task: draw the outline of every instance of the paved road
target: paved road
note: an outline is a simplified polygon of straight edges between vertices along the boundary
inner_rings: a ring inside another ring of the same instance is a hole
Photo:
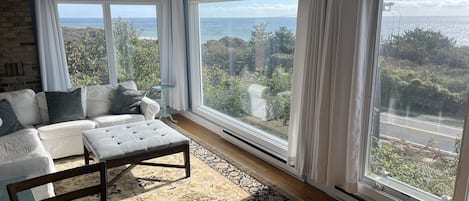
[[[460,137],[462,134],[462,128],[444,125],[436,122],[424,121],[409,117],[404,117],[391,114],[387,113],[381,113],[380,120],[380,134],[389,136],[400,139],[405,139],[411,142],[420,144],[425,145],[434,140],[436,149],[446,150],[444,151],[454,152],[454,147],[455,139]]]

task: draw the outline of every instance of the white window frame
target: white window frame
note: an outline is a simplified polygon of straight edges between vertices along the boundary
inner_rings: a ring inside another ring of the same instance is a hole
[[[403,200],[417,201],[421,199],[428,201],[440,201],[441,198],[429,193],[392,178],[370,178],[370,175],[366,176],[367,171],[371,135],[373,135],[371,128],[371,124],[373,121],[372,113],[374,104],[376,81],[378,74],[378,63],[381,28],[383,4],[383,0],[379,0],[379,6],[378,23],[376,27],[376,35],[371,72],[372,74],[371,87],[368,87],[367,94],[368,99],[366,103],[370,106],[367,111],[364,111],[368,116],[367,122],[363,123],[366,127],[362,141],[366,145],[362,147],[360,179],[359,186],[359,193],[377,200],[393,200],[396,198]],[[469,136],[467,138],[469,126],[468,116],[469,112],[469,107],[467,107],[465,116],[463,133],[462,144],[458,169],[455,185],[455,190],[453,200],[469,200],[469,161],[463,159],[469,156]]]
[[[250,143],[258,147],[284,161],[287,161],[288,141],[272,135],[260,129],[246,123],[237,121],[233,121],[233,118],[220,112],[203,105],[202,100],[203,100],[201,64],[201,55],[200,32],[199,3],[220,2],[233,0],[189,0],[188,6],[189,24],[189,39],[190,53],[191,91],[192,112],[216,124],[237,137]]]
[[[116,60],[116,56],[114,44],[114,39],[112,29],[111,5],[150,5],[156,7],[156,12],[158,36],[159,41],[162,37],[162,23],[158,23],[158,21],[163,20],[162,11],[161,0],[59,0],[56,4],[87,4],[91,5],[93,4],[97,5],[101,5],[103,10],[103,19],[106,44],[106,51],[108,59],[107,64],[108,62],[109,80],[110,84],[117,87],[118,81],[118,77]],[[158,43],[159,52],[163,51],[162,46]],[[160,68],[162,67],[160,58]]]

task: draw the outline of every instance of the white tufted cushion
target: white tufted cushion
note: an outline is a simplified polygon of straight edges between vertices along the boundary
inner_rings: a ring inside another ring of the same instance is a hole
[[[10,103],[19,121],[24,125],[32,125],[37,124],[41,122],[38,106],[36,99],[36,95],[34,91],[30,89],[21,90],[10,92],[0,93],[0,99],[7,99]]]
[[[100,160],[107,160],[129,156],[145,152],[165,149],[189,143],[189,139],[175,130],[158,120],[148,120],[146,121],[111,127],[95,129],[86,131],[83,132],[83,136],[84,142],[98,158]]]

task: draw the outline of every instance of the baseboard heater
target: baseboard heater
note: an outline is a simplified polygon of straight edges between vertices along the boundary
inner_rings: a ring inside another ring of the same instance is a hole
[[[345,201],[364,201],[366,200],[354,194],[347,192],[346,190],[339,186],[335,186],[335,191],[336,189],[335,196],[338,200]]]
[[[236,139],[237,140],[242,142],[263,153],[283,163],[284,163],[288,162],[286,160],[279,157],[273,154],[268,151],[267,151],[263,148],[256,145],[240,137],[239,137],[231,132],[224,129],[223,128],[222,132]]]

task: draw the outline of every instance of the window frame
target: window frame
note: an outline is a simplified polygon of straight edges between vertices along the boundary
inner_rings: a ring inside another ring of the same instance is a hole
[[[162,23],[158,23],[159,20],[163,20],[162,11],[162,5],[161,0],[58,0],[56,3],[57,8],[59,4],[83,4],[100,5],[102,6],[103,22],[103,28],[105,33],[106,51],[108,59],[107,64],[108,62],[109,79],[110,85],[117,86],[118,84],[118,73],[116,57],[116,50],[114,46],[114,39],[112,27],[111,5],[148,5],[155,6],[156,8],[157,27],[158,33],[157,31],[158,40],[162,38],[163,35],[160,30],[162,30]],[[162,46],[158,43],[159,52],[163,51]],[[160,58],[160,68],[162,67]]]
[[[227,132],[263,150],[279,159],[284,163],[287,161],[288,141],[280,138],[253,126],[243,122],[236,121],[231,117],[206,106],[203,105],[202,76],[201,68],[202,64],[202,57],[200,29],[199,3],[208,3],[229,1],[233,0],[188,0],[188,28],[189,38],[188,42],[189,46],[189,55],[190,60],[189,64],[191,81],[189,90],[191,94],[191,109],[193,113],[211,122],[220,127]],[[217,133],[221,135],[227,135],[222,133]]]
[[[359,179],[359,193],[372,198],[382,200],[392,200],[396,198],[403,200],[417,201],[421,199],[430,201],[432,200],[439,201],[441,198],[405,183],[392,178],[379,178],[383,181],[378,181],[372,178],[368,172],[370,148],[372,134],[373,113],[375,105],[376,92],[375,91],[378,85],[379,80],[379,53],[383,6],[384,0],[379,0],[377,22],[374,32],[376,36],[372,52],[373,56],[370,62],[370,70],[371,78],[369,81],[369,86],[366,91],[367,99],[365,104],[369,106],[363,113],[369,117],[363,123],[364,129],[361,142],[365,143],[361,151]],[[461,143],[462,144],[455,185],[453,200],[469,200],[469,161],[461,160],[462,158],[469,157],[469,150],[462,147],[469,147],[469,137],[463,137],[468,135],[469,123],[468,119],[469,107],[466,107]],[[405,188],[406,192],[399,190]]]

